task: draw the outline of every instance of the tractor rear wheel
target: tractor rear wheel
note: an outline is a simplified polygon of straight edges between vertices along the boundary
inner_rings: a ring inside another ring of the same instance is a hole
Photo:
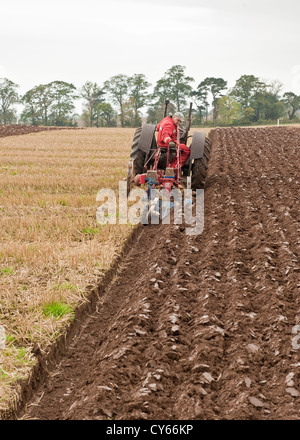
[[[192,167],[192,188],[193,190],[200,189],[204,187],[205,180],[207,173],[208,164],[210,156],[211,148],[211,143],[210,139],[206,137],[205,142],[204,153],[202,158],[195,159],[193,164]]]
[[[144,166],[145,160],[146,155],[144,151],[140,150],[138,146],[141,135],[142,128],[140,127],[136,129],[134,136],[131,150],[130,159],[133,160],[133,168],[132,173],[133,177],[138,174],[142,174],[144,170]]]

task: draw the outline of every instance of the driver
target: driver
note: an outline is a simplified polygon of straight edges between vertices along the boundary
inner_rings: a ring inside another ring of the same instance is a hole
[[[172,147],[176,147],[177,131],[177,126],[184,121],[184,115],[180,112],[176,112],[172,117],[170,116],[165,117],[157,126],[158,135],[157,142],[158,146],[162,148],[167,148],[168,146]],[[181,155],[180,156],[180,166],[182,167],[186,162],[189,157],[190,153],[190,148],[184,144],[180,144]],[[176,168],[177,162],[177,158],[175,157],[171,164],[171,168]]]

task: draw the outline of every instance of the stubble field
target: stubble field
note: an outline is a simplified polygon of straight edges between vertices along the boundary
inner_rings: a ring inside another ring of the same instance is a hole
[[[5,331],[5,349],[0,350],[0,409],[5,409],[18,394],[17,380],[27,377],[35,362],[35,353],[43,351],[56,339],[60,331],[72,318],[76,306],[84,302],[89,292],[99,281],[118,255],[132,226],[124,225],[99,225],[96,220],[96,193],[102,188],[118,189],[118,182],[125,177],[131,143],[134,130],[108,129],[66,130],[45,131],[17,136],[12,134],[29,132],[12,127],[3,129],[0,141],[0,302],[0,324]]]

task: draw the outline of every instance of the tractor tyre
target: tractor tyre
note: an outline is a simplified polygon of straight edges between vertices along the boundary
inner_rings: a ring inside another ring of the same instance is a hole
[[[136,129],[133,140],[130,157],[133,161],[133,169],[132,173],[133,177],[137,175],[138,174],[142,174],[144,170],[144,166],[146,154],[144,151],[140,150],[138,146],[141,134],[142,128],[140,127]]]
[[[202,158],[195,159],[192,166],[192,188],[193,190],[200,189],[204,187],[205,180],[207,173],[208,164],[210,156],[211,148],[211,142],[209,138],[206,138],[205,141],[204,153]]]

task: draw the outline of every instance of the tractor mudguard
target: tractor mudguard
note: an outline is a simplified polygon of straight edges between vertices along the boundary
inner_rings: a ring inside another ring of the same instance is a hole
[[[140,137],[138,144],[138,148],[143,151],[148,155],[152,145],[153,137],[155,133],[156,127],[156,125],[150,124],[143,124],[142,129]]]
[[[190,161],[201,158],[204,156],[205,141],[206,137],[205,133],[199,132],[195,132],[192,138],[192,142],[190,147],[191,151],[190,157]]]

